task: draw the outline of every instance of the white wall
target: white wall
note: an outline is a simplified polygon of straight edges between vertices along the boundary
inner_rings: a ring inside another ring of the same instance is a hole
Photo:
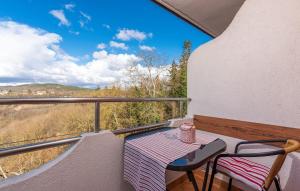
[[[241,8],[231,24],[223,34],[210,42],[198,48],[193,52],[189,61],[188,70],[188,95],[192,100],[188,110],[188,115],[192,116],[195,114],[226,118],[300,128],[300,11],[300,0],[247,0]],[[281,174],[283,174],[282,186],[287,190],[291,191],[300,186],[300,182],[295,180],[300,177],[300,156],[299,153],[290,155]],[[236,141],[229,141],[231,147]],[[287,175],[291,171],[294,177]]]

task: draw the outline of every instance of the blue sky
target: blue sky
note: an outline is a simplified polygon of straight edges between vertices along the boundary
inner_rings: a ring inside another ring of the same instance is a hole
[[[137,62],[141,60],[137,55],[141,52],[155,52],[166,58],[166,65],[174,59],[178,58],[182,49],[183,40],[191,40],[194,48],[212,39],[197,29],[181,20],[149,0],[132,0],[128,1],[120,0],[61,1],[55,0],[2,0],[0,8],[0,32],[2,36],[1,47],[8,50],[0,56],[0,84],[29,83],[60,83],[74,85],[89,85],[96,84],[100,86],[115,82],[123,77],[119,71],[127,67],[129,62]],[[92,70],[103,65],[105,69],[100,70],[96,69],[100,76],[104,74],[104,78],[96,77],[90,77]],[[123,63],[123,67],[116,66],[111,77],[105,73],[112,70],[111,66],[117,65],[117,61]],[[73,75],[83,75],[84,81],[77,78],[72,81],[72,76],[63,76],[75,71]],[[63,72],[62,68],[69,68],[74,68]],[[29,63],[31,52],[32,56],[32,62]],[[86,68],[78,68],[77,65],[81,65]],[[20,69],[20,73],[12,69]],[[30,52],[27,47],[32,48]],[[23,39],[18,41],[15,39]]]

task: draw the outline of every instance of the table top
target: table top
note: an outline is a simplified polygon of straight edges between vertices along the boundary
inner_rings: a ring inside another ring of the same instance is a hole
[[[223,140],[219,139],[216,139],[216,140],[204,145],[201,145],[198,150],[197,148],[195,151],[189,153],[184,156],[179,158],[168,164],[167,169],[177,171],[186,171],[193,170],[201,166],[214,157],[219,154],[225,151],[226,149],[226,144]],[[167,127],[164,127],[157,129],[146,132],[138,133],[127,136],[125,140],[130,140],[142,137],[160,132],[161,132],[167,131],[170,130],[175,128]]]
[[[180,158],[175,160],[168,165],[166,169],[177,171],[190,171],[198,168],[209,161],[210,160],[217,155],[225,151],[226,149],[226,144],[223,140],[219,139],[216,139],[216,140],[205,145],[200,145],[202,146],[198,149]]]

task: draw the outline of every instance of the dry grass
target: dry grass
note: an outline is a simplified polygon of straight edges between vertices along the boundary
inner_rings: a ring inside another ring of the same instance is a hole
[[[2,170],[0,173],[0,176],[3,178],[19,175],[29,171],[38,167],[55,158],[64,151],[68,147],[64,146],[53,148],[52,148],[44,150],[36,151],[28,153],[17,155],[7,157],[0,159],[0,162]]]
[[[0,139],[1,148],[15,146],[42,141],[57,139],[79,135],[85,132],[92,131],[94,122],[93,109],[92,104],[65,104],[63,105],[44,105],[34,106],[30,105],[20,106],[1,106]],[[63,152],[66,147],[58,147],[49,149],[3,158],[0,161],[0,166],[2,169],[2,173],[0,170],[0,176],[4,177],[7,176],[11,176],[21,174],[30,170],[38,167],[46,162],[53,159],[62,152]]]

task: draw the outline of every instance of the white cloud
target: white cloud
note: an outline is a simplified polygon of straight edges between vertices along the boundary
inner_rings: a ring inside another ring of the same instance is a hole
[[[91,20],[91,16],[81,11],[80,10],[80,14],[87,20],[90,21]]]
[[[97,46],[98,49],[105,49],[106,48],[106,44],[104,43],[99,43]]]
[[[116,38],[120,40],[127,41],[134,39],[140,41],[144,40],[149,37],[150,38],[154,35],[151,33],[147,34],[147,33],[136,30],[128,29],[123,28],[125,29],[118,30],[120,31],[116,34]]]
[[[85,26],[85,22],[81,20],[79,20],[80,27],[84,27]]]
[[[126,73],[129,67],[136,63],[141,61],[141,58],[133,54],[113,54],[103,50],[96,51],[92,53],[93,56],[85,63],[78,63],[80,60],[68,54],[60,48],[60,42],[62,41],[62,37],[57,34],[49,32],[12,21],[0,21],[0,84],[44,83],[56,83],[83,86],[105,86],[119,81],[125,79]]]
[[[127,47],[125,43],[121,43],[114,41],[110,41],[109,45],[110,43],[110,47],[117,48],[125,50],[128,50],[128,45]]]
[[[68,3],[70,4],[65,4],[64,8],[65,6],[65,10],[66,9],[70,11],[74,11],[72,10],[74,9],[76,5],[72,3]]]
[[[102,28],[103,27],[107,29],[110,29],[112,27],[110,25],[106,24],[102,24]]]
[[[66,17],[63,10],[51,10],[49,13],[60,21],[59,24],[60,25],[70,26],[71,24],[67,18]]]
[[[79,31],[75,31],[69,30],[69,34],[70,33],[77,36],[81,33]]]
[[[79,21],[80,27],[83,28],[84,28],[86,24],[88,24],[91,20],[92,19],[91,16],[90,16],[87,14],[81,11],[80,10],[81,19]]]
[[[144,45],[140,45],[139,48],[144,51],[154,51],[155,49],[155,47],[148,46]]]
[[[88,54],[86,54],[82,56],[81,59],[82,60],[87,60],[91,59],[91,56]]]

